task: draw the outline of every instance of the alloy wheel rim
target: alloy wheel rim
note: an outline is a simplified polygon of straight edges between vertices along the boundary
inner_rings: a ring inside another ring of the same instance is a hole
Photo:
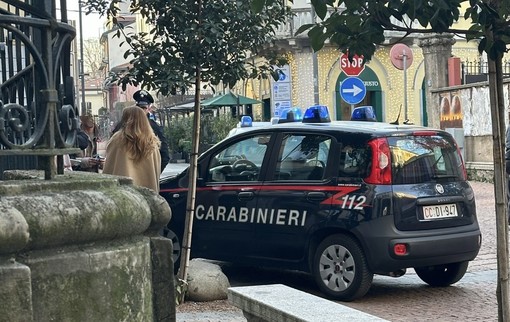
[[[319,271],[321,279],[328,288],[333,291],[344,291],[351,286],[355,277],[355,263],[352,254],[344,247],[340,245],[331,245],[325,249],[321,255]]]

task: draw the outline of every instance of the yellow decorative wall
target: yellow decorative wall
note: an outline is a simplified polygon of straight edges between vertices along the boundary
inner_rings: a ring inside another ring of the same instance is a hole
[[[404,71],[394,67],[390,59],[391,46],[381,46],[372,58],[366,65],[377,75],[381,87],[382,103],[382,121],[391,122],[395,121],[400,113],[400,121],[404,122],[405,110],[404,94],[407,90],[407,114],[410,122],[420,125],[424,124],[424,100],[422,92],[422,88],[425,77],[425,69],[422,49],[416,45],[410,45],[413,52],[413,60],[406,72],[407,84],[404,88]],[[292,82],[292,105],[300,107],[304,109],[314,104],[313,63],[313,54],[308,47],[286,53],[291,72]],[[332,47],[325,47],[317,53],[318,69],[318,77],[319,103],[329,107],[332,119],[336,119],[336,107],[339,103],[335,94],[335,86],[341,73],[341,69],[339,63],[340,51]],[[250,80],[246,90],[246,96],[261,100],[270,98],[271,92],[271,79],[260,79],[258,80]],[[452,56],[461,57],[462,61],[468,60],[472,61],[479,58],[476,42],[466,42],[459,39],[452,49]],[[254,116],[260,120],[262,116],[262,104],[253,106]]]
[[[397,117],[402,104],[401,120],[403,120],[404,110],[404,72],[395,68],[391,63],[389,53],[391,47],[381,47],[366,65],[377,75],[380,83],[382,94],[382,101],[383,121],[394,121]],[[334,87],[338,78],[342,72],[339,63],[340,51],[333,48],[327,48],[319,51],[319,77],[321,101],[326,105],[334,112],[337,103]],[[413,47],[413,63],[407,68],[407,93],[408,111],[409,119],[415,123],[421,123],[422,116],[421,112],[422,108],[420,92],[424,75],[424,68],[422,62],[421,48]]]

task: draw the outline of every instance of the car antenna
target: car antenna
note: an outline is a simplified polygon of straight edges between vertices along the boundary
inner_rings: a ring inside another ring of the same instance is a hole
[[[401,103],[398,115],[396,120],[395,121],[390,123],[391,124],[395,125],[399,125],[399,120],[401,113],[402,108],[402,104]]]

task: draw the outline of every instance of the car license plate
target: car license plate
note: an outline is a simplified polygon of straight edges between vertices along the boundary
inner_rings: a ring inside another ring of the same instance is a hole
[[[457,211],[456,204],[440,204],[442,205],[424,206],[423,207],[423,215],[425,220],[431,220],[452,217],[457,217],[458,215]]]

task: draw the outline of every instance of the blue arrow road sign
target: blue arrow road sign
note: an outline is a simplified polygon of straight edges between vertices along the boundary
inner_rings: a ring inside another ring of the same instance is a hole
[[[341,97],[346,103],[351,104],[357,104],[361,102],[365,98],[366,94],[366,88],[363,82],[360,78],[354,77],[348,77],[344,80],[343,80],[340,86],[340,93]]]

